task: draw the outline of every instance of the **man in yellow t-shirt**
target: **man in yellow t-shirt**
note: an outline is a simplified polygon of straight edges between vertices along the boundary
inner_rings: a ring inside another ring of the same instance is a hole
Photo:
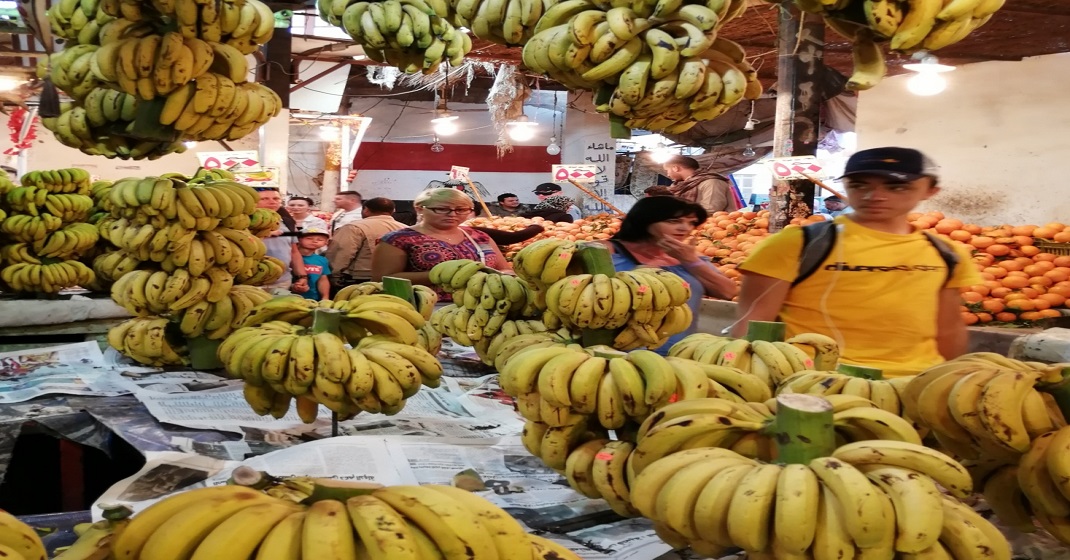
[[[882,369],[887,377],[910,375],[966,352],[967,332],[960,313],[960,288],[982,282],[966,248],[950,240],[944,240],[958,258],[951,272],[933,240],[913,228],[906,217],[917,205],[939,192],[935,166],[921,153],[913,149],[888,147],[859,151],[848,160],[843,178],[852,213],[837,217],[830,233],[836,236],[830,253],[810,276],[798,280],[804,235],[801,228],[790,228],[763,241],[740,267],[743,277],[739,301],[739,318],[733,334],[743,336],[749,320],[786,322],[789,335],[806,332],[822,333],[836,339],[841,346],[842,362]]]

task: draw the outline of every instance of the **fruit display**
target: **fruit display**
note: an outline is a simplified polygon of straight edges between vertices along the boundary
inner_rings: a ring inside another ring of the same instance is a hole
[[[271,9],[258,0],[224,1],[206,5],[192,0],[153,3],[87,0],[68,0],[53,5],[47,12],[52,32],[66,40],[65,49],[39,61],[38,78],[47,78],[74,100],[60,104],[60,115],[41,118],[43,123],[61,143],[90,154],[123,159],[155,159],[169,153],[185,151],[184,141],[241,139],[281,112],[282,101],[270,88],[248,80],[250,68],[246,57],[268,41],[274,32],[275,19]]]
[[[447,62],[452,66],[460,65],[464,57],[472,48],[472,42],[466,31],[449,19],[451,9],[444,0],[392,0],[349,2],[325,0],[318,0],[317,5],[322,19],[343,29],[352,39],[360,44],[370,59],[397,67],[406,73],[425,72],[438,72],[440,64]],[[529,8],[537,4],[541,13],[541,2],[524,2]],[[479,6],[479,1],[469,1],[472,6]],[[504,13],[504,2],[497,0]],[[509,16],[511,22],[519,18]]]
[[[88,171],[72,168],[48,171],[32,171],[22,177],[20,186],[16,186],[5,180],[0,185],[0,208],[6,216],[0,222],[0,259],[5,265],[0,271],[0,280],[7,291],[54,294],[65,288],[93,285],[95,273],[79,260],[94,251],[99,237],[97,230],[93,225],[85,223],[93,206]]]
[[[414,306],[417,310],[426,320],[430,320],[435,306],[438,302],[438,295],[432,288],[421,285],[412,285],[413,292]],[[383,282],[364,282],[344,287],[332,296],[333,301],[346,301],[358,296],[384,293]]]
[[[404,344],[413,345],[419,340],[418,330],[425,326],[426,320],[410,303],[396,296],[380,293],[366,295],[352,296],[349,300],[331,301],[314,301],[296,295],[276,297],[250,310],[241,320],[241,327],[255,327],[271,321],[280,321],[298,326],[311,327],[314,320],[314,312],[319,309],[331,309],[341,312],[340,333],[353,345],[367,336],[378,335],[388,337]]]
[[[455,487],[435,485],[386,487],[369,483],[344,485],[332,480],[309,479],[317,494],[301,503],[273,497],[257,489],[235,484],[196,489],[172,494],[127,519],[103,521],[90,525],[62,558],[68,560],[99,558],[138,560],[185,558],[204,560],[251,558],[262,560],[386,558],[399,559],[468,557],[477,560],[518,557],[542,560],[579,560],[578,556],[552,541],[526,532],[523,526],[505,511],[476,494]],[[15,558],[43,560],[47,555],[20,543]]]
[[[795,4],[803,11],[821,15],[830,28],[853,42],[854,71],[847,84],[847,89],[864,90],[873,87],[884,77],[886,70],[883,54],[884,48],[897,53],[909,54],[918,51],[935,51],[958,42],[989,21],[995,12],[1003,6],[1005,0],[928,0],[904,4],[890,0],[838,0],[832,1],[796,0]]]

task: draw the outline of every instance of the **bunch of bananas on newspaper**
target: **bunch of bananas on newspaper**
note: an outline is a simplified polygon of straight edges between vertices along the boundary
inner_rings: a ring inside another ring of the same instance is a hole
[[[579,556],[553,541],[526,533],[523,526],[502,509],[478,495],[456,487],[435,485],[386,487],[367,483],[346,483],[321,479],[304,479],[302,485],[311,480],[313,495],[300,503],[268,495],[265,491],[235,484],[189,490],[166,497],[128,519],[95,523],[59,558],[63,560],[87,560],[91,558],[217,560],[255,558],[260,560],[339,559],[367,558],[405,560],[466,557],[475,560],[518,558],[537,560],[579,560]],[[39,539],[29,539],[16,550],[24,559],[41,560],[45,558]],[[24,525],[11,534],[33,534]]]
[[[15,186],[9,181],[0,182],[0,210],[5,216],[0,222],[0,233],[5,234],[7,244],[0,245],[0,257],[6,266],[0,270],[0,280],[6,289],[18,292],[56,293],[65,288],[93,285],[95,273],[78,259],[92,255],[99,237],[96,227],[87,222],[94,203],[89,193],[89,174],[84,169],[66,169],[29,172],[22,177],[21,186]]]
[[[714,364],[730,367],[754,375],[772,388],[786,382],[791,376],[804,372],[835,372],[839,361],[840,351],[837,343],[829,337],[815,333],[801,333],[783,341],[749,340],[745,338],[737,339],[717,336],[706,333],[697,333],[688,336],[669,348],[669,355],[708,364]]]
[[[312,302],[300,297],[276,298],[252,309],[240,323],[245,326],[226,337],[217,352],[229,376],[245,380],[245,398],[257,413],[281,417],[288,412],[291,399],[295,398],[298,415],[304,422],[314,422],[321,404],[346,419],[362,411],[376,413],[397,414],[422,385],[437,387],[443,371],[441,365],[433,355],[419,345],[418,331],[426,320],[406,300],[387,294],[355,296],[347,301]]]
[[[796,5],[802,10],[823,16],[828,26],[853,42],[854,71],[847,84],[848,89],[864,90],[875,86],[887,73],[882,49],[908,54],[918,51],[935,51],[958,42],[989,21],[1006,0],[919,0],[905,3],[892,0],[795,0]]]
[[[438,300],[437,294],[431,287],[420,285],[413,285],[414,308],[426,319],[430,319]],[[359,296],[378,294],[384,293],[382,282],[364,282],[344,287],[331,297],[335,301],[347,301]]]
[[[449,19],[450,9],[445,0],[390,0],[372,1],[318,0],[317,4],[321,18],[333,25],[339,26],[362,46],[368,57],[377,62],[390,64],[408,73],[422,72],[429,73],[438,71],[440,64],[447,62],[453,66],[459,65],[472,47],[471,38]]]
[[[160,317],[135,317],[117,325],[108,331],[107,340],[110,346],[126,356],[142,364],[155,367],[188,365],[188,349],[185,342],[173,324],[168,319]]]
[[[223,0],[218,2],[176,1],[65,0],[56,3],[47,11],[52,32],[67,41],[63,50],[39,61],[38,77],[47,78],[74,100],[61,104],[60,116],[41,119],[62,143],[90,154],[127,159],[155,158],[184,150],[183,141],[237,139],[248,135],[280,112],[283,103],[271,89],[248,79],[250,67],[246,57],[271,38],[276,20],[270,8],[258,0]]]

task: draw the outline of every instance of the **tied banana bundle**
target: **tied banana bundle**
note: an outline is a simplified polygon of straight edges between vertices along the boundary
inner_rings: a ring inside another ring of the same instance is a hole
[[[426,320],[430,320],[435,306],[438,302],[437,293],[429,287],[420,285],[413,285],[413,291],[414,307]],[[347,301],[359,296],[385,293],[382,282],[365,282],[344,287],[333,296],[333,301]]]
[[[360,558],[403,560],[464,557],[479,560],[509,559],[579,560],[578,556],[559,544],[525,532],[523,526],[502,509],[478,495],[458,488],[438,485],[385,487],[375,484],[346,484],[324,479],[304,479],[301,486],[312,486],[313,494],[301,503],[275,497],[257,489],[236,484],[184,491],[162,499],[127,520],[102,522],[89,527],[74,545],[59,557],[65,560],[87,560],[93,558],[113,558],[117,560],[159,560],[179,558],[214,560],[245,558],[260,560],[291,560],[305,558],[346,560]],[[39,555],[27,553],[14,558],[46,559],[42,546]]]
[[[369,294],[338,302],[315,302],[298,297],[277,298],[252,309],[241,321],[242,327],[228,336],[218,348],[218,357],[231,377],[245,379],[244,397],[258,414],[282,417],[287,413],[294,398],[298,415],[305,422],[314,422],[321,404],[345,420],[361,412],[397,414],[422,385],[437,387],[443,370],[435,356],[420,345],[424,319],[407,301],[389,294]],[[347,340],[354,347],[346,349]]]
[[[192,0],[141,2],[113,0],[65,0],[54,5],[47,11],[52,31],[67,40],[63,50],[39,61],[38,78],[47,79],[75,100],[60,106],[60,116],[41,119],[61,142],[89,154],[124,159],[156,158],[185,149],[183,141],[238,139],[248,135],[282,110],[281,100],[270,88],[248,80],[250,69],[246,57],[271,38],[276,20],[270,8],[258,0],[199,2]]]
[[[888,379],[882,379],[880,370],[841,365],[838,372],[816,371],[799,371],[785,378],[777,384],[777,393],[807,393],[827,396],[837,394],[856,396],[873,401],[877,407],[898,415],[904,415],[900,394],[912,380],[913,376]]]
[[[364,48],[364,52],[374,61],[394,66],[407,73],[423,72],[428,73],[438,72],[441,64],[446,61],[452,66],[459,66],[472,47],[471,37],[459,27],[476,25],[451,21],[452,10],[445,0],[383,0],[379,1],[317,0],[319,15],[323,20],[340,27]],[[541,14],[541,2],[526,0],[525,6],[538,5]],[[504,5],[501,0],[483,2],[488,6],[493,3]],[[489,15],[475,21],[488,21],[496,16]],[[509,19],[512,23],[519,15],[509,14]],[[504,12],[495,14],[500,18],[506,17]],[[501,30],[501,22],[496,27]]]
[[[916,0],[909,2],[898,2],[894,0],[796,0],[796,6],[805,11],[821,15],[829,27],[853,42],[854,71],[847,84],[847,89],[860,90],[868,89],[879,83],[886,73],[883,49],[886,43],[889,50],[907,54],[917,51],[935,51],[958,42],[989,21],[1004,4],[1006,0]]]
[[[93,199],[88,195],[90,186],[88,171],[73,168],[47,171],[32,171],[22,177],[21,186],[15,186],[8,181],[0,185],[0,211],[4,216],[0,223],[0,231],[12,242],[0,247],[0,257],[6,266],[0,269],[0,280],[8,290],[19,292],[56,293],[66,288],[94,285],[95,272],[78,260],[95,252],[99,235],[93,225],[86,223],[93,206]]]
[[[157,317],[136,317],[123,322],[108,331],[107,340],[110,346],[126,356],[142,364],[155,367],[189,365],[189,359],[185,340],[174,331],[174,326],[168,319]]]

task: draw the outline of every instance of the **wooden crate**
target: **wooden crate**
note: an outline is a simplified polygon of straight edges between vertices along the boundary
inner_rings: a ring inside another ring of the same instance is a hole
[[[1070,243],[1064,243],[1042,240],[1037,240],[1034,245],[1042,250],[1040,251],[1062,256],[1070,256]]]

